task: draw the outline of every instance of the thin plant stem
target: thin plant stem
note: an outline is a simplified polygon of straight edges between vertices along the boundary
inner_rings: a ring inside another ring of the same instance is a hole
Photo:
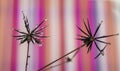
[[[71,59],[72,59],[76,56],[80,49],[81,48],[79,48],[72,57]]]
[[[77,50],[76,50],[75,54],[71,57],[73,58],[68,58],[71,60],[69,61],[67,60],[59,64],[52,66],[50,66],[49,68],[42,70],[45,71],[46,71],[52,68],[54,68],[61,65],[68,63],[72,61],[73,61],[73,59],[77,54],[79,52],[80,48]]]
[[[82,47],[86,45],[84,44],[79,47],[73,50],[59,58],[55,60],[50,63],[39,69],[37,70],[40,71],[41,71],[51,65],[63,58],[65,57],[78,50]]]
[[[42,71],[46,71],[53,68],[57,67],[66,63],[67,63],[69,62],[65,61],[61,63],[50,67]]]
[[[28,63],[30,62],[28,62],[30,57],[29,52],[30,47],[28,46],[30,45],[28,41],[27,53],[26,61],[25,70],[26,71],[27,71],[28,67]]]

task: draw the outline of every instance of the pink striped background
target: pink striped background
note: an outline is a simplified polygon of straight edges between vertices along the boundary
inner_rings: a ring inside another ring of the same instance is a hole
[[[40,68],[52,61],[58,58],[81,45],[80,41],[75,40],[77,33],[79,33],[78,29],[74,26],[76,25],[83,26],[83,19],[89,18],[92,31],[93,33],[102,19],[103,21],[102,25],[97,36],[116,33],[120,33],[120,21],[119,23],[120,15],[120,1],[118,0],[8,0],[0,0],[0,71],[24,71],[25,66],[26,52],[26,43],[19,45],[19,41],[15,41],[17,40],[11,36],[18,34],[12,30],[14,29],[12,28],[19,29],[23,31],[27,30],[24,28],[23,17],[21,11],[24,11],[25,15],[28,17],[30,24],[30,28],[32,29],[44,19],[47,18],[48,20],[45,24],[49,25],[50,26],[46,29],[45,34],[50,36],[49,38],[43,39],[42,46],[30,44],[30,55],[31,57],[29,61],[28,71],[36,71]],[[87,50],[86,48],[82,48],[79,53],[71,63],[65,64],[55,68],[48,70],[49,71],[120,71],[120,38],[118,35],[117,37],[113,37],[106,39],[102,39],[112,43],[105,51],[105,56],[101,56],[97,59],[95,61],[94,56],[98,55],[96,50],[94,50],[94,45],[92,50],[93,51],[88,54],[87,55]],[[64,60],[61,60],[59,63]]]

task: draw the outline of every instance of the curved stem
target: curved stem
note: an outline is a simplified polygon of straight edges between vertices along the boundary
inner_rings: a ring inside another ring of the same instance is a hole
[[[73,50],[59,58],[55,60],[50,63],[39,69],[37,70],[40,71],[41,71],[51,65],[63,58],[65,57],[78,50],[82,47],[86,45],[84,43],[83,45]]]
[[[28,62],[30,57],[29,54],[29,47],[30,49],[29,45],[29,41],[28,43],[27,52],[26,63],[25,67],[25,71],[27,71],[28,67]]]

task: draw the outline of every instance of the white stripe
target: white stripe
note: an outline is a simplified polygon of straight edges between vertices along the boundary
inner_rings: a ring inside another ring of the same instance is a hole
[[[113,8],[113,10],[112,10],[115,16],[115,19],[116,23],[115,24],[117,28],[117,33],[119,33],[120,35],[120,1],[117,1],[117,0],[112,3],[114,3]],[[117,58],[118,62],[118,71],[120,71],[120,54],[119,56],[120,52],[120,36],[117,36],[117,47],[118,45],[117,50],[118,60]]]
[[[105,30],[106,23],[104,19],[105,19],[105,13],[104,9],[105,11],[104,5],[104,1],[100,0],[98,0],[97,3],[97,22],[100,22],[96,24],[99,25],[99,24],[101,21],[102,20],[103,20],[103,24],[102,22],[98,35],[99,36],[101,36],[105,34],[107,32],[105,31],[106,29]],[[107,57],[106,52],[107,54],[107,49],[104,50],[105,54],[104,56],[100,56],[99,58],[100,68],[98,69],[102,69],[99,71],[108,71],[107,66]],[[106,45],[101,44],[100,47],[104,47]],[[104,40],[106,39],[101,39]],[[109,46],[108,45],[108,47],[109,47]]]
[[[74,26],[75,22],[74,17],[74,0],[64,0],[64,5],[65,5],[64,9],[65,15],[64,13],[65,21],[65,26],[64,24],[65,28],[64,26],[65,30],[65,53],[67,53],[71,51],[76,48],[75,43],[75,34],[76,34],[74,29],[75,27]],[[72,59],[74,60],[70,63],[66,64],[66,71],[76,71],[76,66],[77,68],[75,59]],[[68,56],[70,56],[71,58],[74,53]]]
[[[29,16],[28,14],[29,25],[31,30],[36,27],[33,25],[35,24],[34,21],[35,20],[34,11],[35,11],[34,8],[35,10],[34,5],[35,7],[34,3],[35,1],[34,0],[30,0],[29,3],[29,8],[28,12]],[[32,54],[34,53],[34,48],[32,43],[30,43],[30,49],[29,53],[30,55],[28,69],[30,71],[34,71],[35,69],[34,64],[35,66],[34,61],[34,56],[35,56],[37,55],[35,54],[36,55]]]
[[[59,8],[59,1],[57,0],[52,0],[50,1],[49,14],[49,19],[47,20],[51,23],[47,23],[51,26],[49,26],[50,28],[50,42],[51,46],[47,46],[50,48],[50,53],[51,51],[50,55],[51,53],[50,58],[51,56],[50,61],[53,61],[59,58],[60,56],[60,47],[61,49],[60,44],[60,39],[61,41],[60,36],[60,26],[59,28],[60,24],[59,17],[59,11],[60,13]],[[59,71],[60,67],[56,67],[56,68],[51,69],[51,71]],[[58,62],[54,64],[53,65],[60,63]]]
[[[29,23],[30,27],[32,27],[33,19],[32,15],[33,16],[31,13],[32,13],[34,8],[33,9],[33,5],[34,1],[33,3],[34,0],[21,0],[19,1],[20,5],[19,3],[19,10],[20,8],[19,13],[19,26],[18,24],[20,31],[25,31],[26,33],[26,30],[23,19],[22,10],[24,12],[25,16],[27,16],[28,19],[30,24]],[[17,67],[18,71],[24,71],[25,69],[26,60],[27,52],[27,43],[23,43],[22,45],[18,45],[18,62],[17,60],[18,64],[18,69]],[[30,62],[32,62],[32,58],[33,56],[31,54],[33,53],[32,49],[33,51],[32,46],[32,44],[30,44],[30,51],[29,51],[31,57],[29,59],[28,71],[33,71],[34,70],[32,66],[30,65],[34,65]]]

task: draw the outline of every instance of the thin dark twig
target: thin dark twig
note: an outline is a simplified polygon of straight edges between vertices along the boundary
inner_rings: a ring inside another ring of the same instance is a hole
[[[40,35],[33,34],[35,37],[44,38],[50,37],[48,36],[43,36],[45,35],[40,36]]]
[[[76,38],[76,40],[84,40],[84,38]]]
[[[100,49],[100,53],[95,57],[95,59],[99,57],[101,54],[104,55],[103,51],[104,51],[108,44],[106,44],[106,45],[101,51]]]
[[[26,42],[27,39],[26,38],[22,40],[21,39],[20,44],[21,44],[25,42]]]
[[[71,59],[72,59],[76,56],[80,49],[78,49],[74,54]]]
[[[29,46],[29,41],[28,43],[27,52],[26,63],[25,67],[25,71],[27,71],[28,67],[28,63],[30,62],[28,62],[30,57],[29,52],[30,47]]]
[[[78,29],[86,35],[88,36],[88,34],[81,29],[81,28],[77,26]]]
[[[91,42],[88,48],[87,53],[92,49],[92,44]]]
[[[96,42],[94,41],[95,44],[98,50],[100,51],[100,49]]]
[[[82,47],[86,45],[84,43],[83,45],[75,49],[68,53],[57,59],[48,64],[43,67],[37,70],[40,71],[44,69],[58,61],[63,58],[67,56],[76,51]]]
[[[49,25],[45,26],[40,29],[39,29],[34,33],[39,34],[41,33],[41,31],[45,30],[48,26]]]
[[[53,68],[57,67],[66,63],[68,63],[68,61],[65,61],[61,63],[50,67],[42,71],[46,71],[52,68]]]
[[[31,31],[31,33],[32,33],[38,29],[46,20],[47,22],[47,19],[44,19],[38,26]]]
[[[111,43],[103,41],[96,39],[96,41],[106,44],[111,44]]]
[[[17,38],[17,40],[21,40],[25,38]]]
[[[101,21],[101,22],[97,28],[93,36],[94,36],[94,38],[97,33],[103,21]]]
[[[27,34],[27,33],[19,31],[20,30],[15,29],[15,31],[20,33],[23,34]]]
[[[66,60],[60,63],[50,67],[42,71],[50,70],[49,69],[57,67],[70,62],[74,59],[67,57]]]
[[[80,49],[81,48],[77,49],[73,56],[71,58],[67,57],[66,59],[67,60],[61,63],[50,67],[42,71],[50,70],[48,69],[54,68],[59,66],[70,62],[73,61],[73,60],[80,50]]]
[[[91,31],[90,31],[85,22],[83,18],[84,25],[88,33],[88,34],[92,35]]]
[[[109,35],[97,37],[94,39],[97,39],[109,37],[118,35],[120,34],[111,34],[113,35]]]
[[[92,35],[92,34],[89,21],[87,17],[87,19],[88,26],[90,33],[91,37]]]
[[[67,60],[59,64],[57,64],[48,68],[42,71],[50,70],[48,69],[54,68],[59,66],[70,62],[73,61],[73,60],[80,50],[80,49],[81,48],[77,49],[73,56],[71,58],[67,57],[66,59]]]
[[[19,35],[17,36],[12,36],[15,37],[24,37],[26,35]]]
[[[78,34],[77,36],[80,36],[82,38],[86,38],[86,36],[83,36]]]
[[[27,16],[24,15],[23,11],[22,11],[24,23],[26,28],[27,32],[30,33],[30,29],[28,20]]]

